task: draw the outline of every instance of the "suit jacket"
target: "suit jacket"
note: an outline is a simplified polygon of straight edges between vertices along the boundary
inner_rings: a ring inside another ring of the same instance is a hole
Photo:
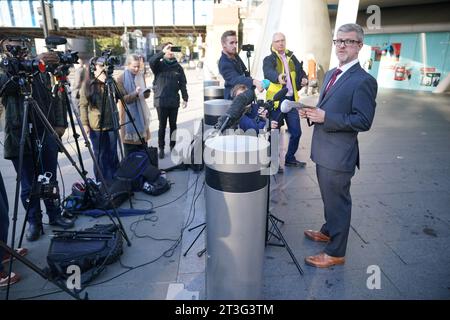
[[[325,111],[325,121],[321,124],[315,124],[312,141],[311,152],[311,160],[319,165],[336,171],[353,172],[357,165],[359,169],[359,151],[357,133],[369,130],[372,124],[375,112],[376,103],[375,100],[377,92],[377,83],[375,79],[365,71],[361,67],[358,62],[348,70],[337,80],[324,97],[324,91],[335,69],[328,71],[325,76],[325,80],[322,86],[321,93],[319,98],[318,107]]]

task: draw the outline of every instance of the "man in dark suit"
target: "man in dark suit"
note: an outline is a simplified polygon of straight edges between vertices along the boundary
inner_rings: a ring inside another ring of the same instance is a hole
[[[244,84],[248,89],[252,89],[256,88],[260,92],[264,91],[261,81],[252,78],[249,73],[245,65],[237,53],[237,47],[238,43],[236,33],[234,30],[230,30],[223,33],[221,37],[222,50],[222,54],[218,64],[220,74],[221,74],[225,81],[224,87],[224,98],[231,100],[231,92],[234,86],[238,84]]]
[[[305,259],[306,263],[316,267],[325,268],[335,265],[344,264],[351,217],[351,209],[352,205],[350,191],[351,179],[355,172],[355,167],[359,167],[359,152],[357,136],[358,132],[369,131],[374,117],[376,104],[377,84],[376,80],[361,68],[358,59],[358,54],[363,45],[363,30],[358,24],[345,24],[338,29],[337,39],[333,40],[336,47],[336,54],[340,65],[326,73],[317,108],[305,108],[300,111],[301,117],[309,119],[315,124],[312,141],[311,152],[311,158],[316,164],[316,172],[324,207],[325,222],[320,231],[307,230],[304,235],[312,241],[325,242],[326,246],[323,252],[314,256],[310,256]]]

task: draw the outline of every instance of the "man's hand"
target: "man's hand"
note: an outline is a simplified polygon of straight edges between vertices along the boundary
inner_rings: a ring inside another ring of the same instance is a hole
[[[265,108],[261,107],[259,107],[258,112],[258,114],[261,118],[266,119],[267,117],[268,112]]]
[[[169,53],[171,50],[172,45],[171,44],[167,44],[163,49],[162,51],[165,55],[168,51]]]
[[[325,119],[325,112],[323,109],[317,108],[305,108],[306,116],[309,119],[313,122],[316,123],[324,123]]]
[[[297,110],[299,111],[298,112],[301,118],[307,118],[307,116],[305,108],[301,108]]]
[[[139,94],[141,90],[141,87],[138,86],[138,88],[137,86],[135,90],[136,94]]]
[[[253,81],[253,85],[256,87],[259,92],[263,92],[264,90],[263,86],[261,81],[254,79]]]
[[[182,103],[182,107],[184,110],[187,106],[188,102],[187,101],[183,101]]]
[[[302,78],[301,83],[301,85],[302,87],[307,85],[308,83],[308,79],[306,78]]]
[[[282,73],[284,74],[280,74],[278,77],[278,81],[281,85],[285,85],[286,83],[286,74]]]

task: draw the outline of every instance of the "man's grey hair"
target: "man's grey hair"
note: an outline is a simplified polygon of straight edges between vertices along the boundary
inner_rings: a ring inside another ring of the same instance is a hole
[[[356,32],[358,40],[358,41],[363,42],[364,38],[364,32],[361,26],[357,24],[351,23],[347,24],[345,24],[339,27],[340,28],[336,31],[339,32],[347,33],[350,32]]]
[[[140,56],[135,54],[131,54],[126,57],[126,61],[125,63],[127,66],[131,64],[131,63],[136,61],[140,61]]]

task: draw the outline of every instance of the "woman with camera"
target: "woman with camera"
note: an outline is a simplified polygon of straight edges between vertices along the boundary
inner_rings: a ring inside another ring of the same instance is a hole
[[[124,148],[125,157],[132,152],[145,149],[146,145],[143,145],[139,137],[143,138],[146,143],[150,138],[150,132],[149,128],[150,122],[150,111],[145,100],[150,97],[150,88],[146,88],[144,74],[140,69],[141,65],[140,56],[132,54],[126,57],[126,70],[117,79],[117,84],[132,119],[129,116],[125,111],[125,107],[119,101],[119,113],[121,128],[120,133]],[[134,121],[134,127],[132,122],[130,121]]]
[[[149,62],[151,69],[155,76],[153,84],[154,96],[154,105],[157,110],[159,122],[158,138],[159,152],[159,158],[164,158],[165,136],[166,125],[169,118],[170,134],[170,138],[176,130],[176,126],[178,111],[180,104],[180,100],[179,91],[181,91],[183,101],[182,105],[183,109],[187,107],[188,95],[186,86],[187,80],[183,69],[177,61],[173,52],[171,43],[168,43],[163,46],[162,52],[156,54],[152,56]],[[175,141],[170,139],[170,148],[173,149],[175,145]]]
[[[89,76],[80,91],[80,116],[84,129],[89,136],[93,147],[94,153],[102,174],[107,182],[112,180],[119,164],[117,151],[118,135],[114,129],[113,120],[113,111],[115,107],[110,105],[110,99],[107,98],[103,99],[105,88],[106,75],[104,61],[95,56],[89,63]],[[95,166],[94,171],[97,181],[101,180]]]

